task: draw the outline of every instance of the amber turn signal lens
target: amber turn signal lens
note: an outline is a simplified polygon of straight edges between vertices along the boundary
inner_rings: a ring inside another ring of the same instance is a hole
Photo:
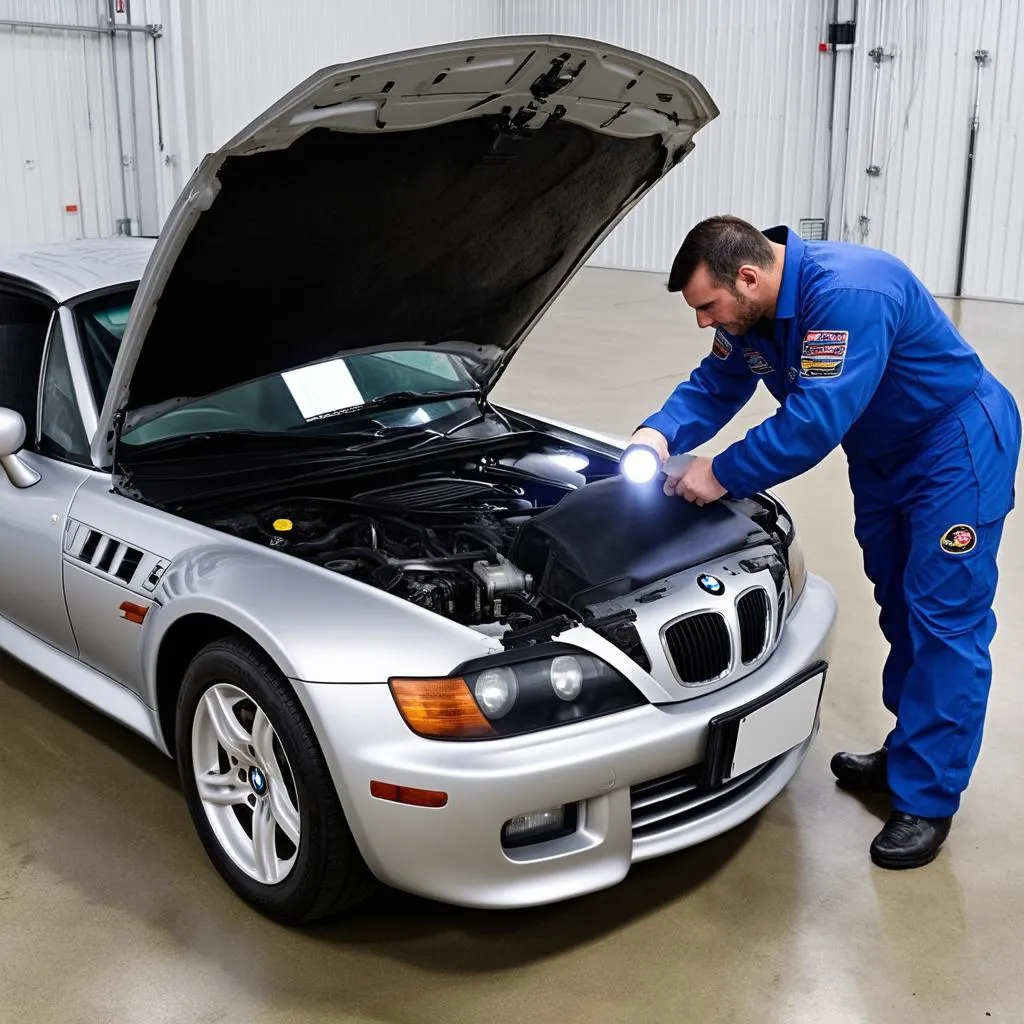
[[[130,622],[141,625],[150,609],[151,605],[141,605],[126,601],[120,604],[119,609],[122,618]]]
[[[431,808],[441,808],[447,805],[448,799],[448,794],[442,791],[425,790],[372,780],[370,784],[371,795],[379,799],[415,806]]]
[[[438,679],[391,679],[389,685],[396,703],[405,721],[414,732],[427,738],[453,739],[492,736],[494,731],[474,700],[464,679],[460,678],[442,678]]]

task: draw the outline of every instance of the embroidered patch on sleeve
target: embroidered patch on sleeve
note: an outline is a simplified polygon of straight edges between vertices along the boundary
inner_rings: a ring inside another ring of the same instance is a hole
[[[771,373],[773,369],[762,352],[755,350],[744,350],[743,354],[748,366],[753,373],[760,375]]]
[[[975,548],[977,541],[977,534],[971,526],[964,524],[958,524],[949,528],[940,540],[940,547],[949,554],[966,554]]]
[[[720,360],[726,360],[732,352],[732,343],[720,330],[716,330],[712,347],[712,354]]]
[[[801,376],[808,378],[836,378],[843,372],[848,340],[848,331],[808,331],[803,340],[801,356]]]

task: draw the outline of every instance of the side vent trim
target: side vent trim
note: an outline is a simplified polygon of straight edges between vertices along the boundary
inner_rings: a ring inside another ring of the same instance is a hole
[[[79,554],[79,558],[87,563],[91,564],[103,535],[97,531],[90,530]]]
[[[119,540],[73,521],[68,528],[65,541],[65,555],[74,561],[87,565],[96,572],[130,585],[142,566],[147,574],[153,569],[144,562],[153,562],[154,557],[141,549],[134,548]]]
[[[143,552],[140,550],[132,548],[126,548],[125,552],[117,569],[114,574],[118,578],[127,584],[131,582],[142,560]]]

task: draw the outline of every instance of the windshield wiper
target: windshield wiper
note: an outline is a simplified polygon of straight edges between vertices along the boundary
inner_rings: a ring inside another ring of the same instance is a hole
[[[335,410],[309,419],[309,425],[331,420],[420,404],[429,404],[445,400],[465,398],[481,398],[481,393],[478,388],[457,390],[435,390],[422,392],[406,391],[393,392],[361,404]]]
[[[323,450],[353,452],[390,444],[398,439],[418,435],[426,435],[430,438],[444,436],[428,423],[392,425],[374,423],[374,429],[345,429],[323,430],[323,419],[286,430],[260,430],[245,428],[199,431],[191,434],[158,440],[137,446],[143,458],[162,456],[193,448],[273,451],[277,447],[292,457],[303,448],[315,453]]]
[[[196,448],[205,449],[204,454],[251,452],[269,455],[276,450],[293,459],[298,450],[305,449],[310,452],[346,450],[348,446],[338,443],[342,440],[356,442],[379,441],[389,434],[376,431],[355,431],[342,434],[305,434],[292,431],[264,431],[248,429],[230,429],[232,430],[205,431],[153,441],[142,445],[124,445],[125,449],[139,452],[132,455],[133,461],[144,462]]]

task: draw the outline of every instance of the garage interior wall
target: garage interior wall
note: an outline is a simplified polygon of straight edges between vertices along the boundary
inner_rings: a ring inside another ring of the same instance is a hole
[[[116,38],[0,29],[0,243],[114,233],[128,223],[133,233],[153,233],[204,153],[222,144],[276,98],[322,65],[458,38],[552,32],[591,37],[634,48],[695,74],[707,87],[723,113],[699,135],[694,153],[638,207],[592,257],[593,264],[664,272],[686,228],[704,216],[729,210],[762,225],[784,222],[896,252],[940,295],[956,288],[969,130],[978,86],[978,126],[963,276],[964,295],[1024,301],[1024,189],[1015,188],[1024,119],[1024,74],[1016,58],[1024,52],[1024,0],[577,0],[291,0],[0,0],[0,18],[99,22],[105,12],[135,26],[161,25],[158,40],[141,32]],[[856,20],[855,42],[822,51],[830,23]],[[66,213],[66,198],[79,192],[78,213]],[[979,73],[974,55],[979,49],[990,55]]]
[[[183,156],[185,164],[196,165],[205,153],[217,148],[282,95],[322,66],[462,38],[488,37],[500,34],[498,0],[334,0],[328,3],[323,0],[217,0],[216,4],[203,0],[163,1],[175,32],[168,32],[170,46],[183,52],[177,63],[186,72],[183,84],[187,131]]]
[[[291,0],[13,0],[0,0],[0,246],[122,233],[155,234],[202,156],[223,143],[277,98],[320,67],[365,56],[456,39],[500,35],[498,0]],[[119,33],[40,27],[62,25],[96,29],[113,24]]]
[[[978,88],[978,127],[962,288],[964,296],[1024,301],[1024,190],[1019,187],[1024,170],[1024,4],[1018,0],[860,0],[857,13],[857,42],[852,54],[838,56],[853,65],[849,159],[846,183],[842,217],[835,220],[833,235],[896,252],[940,295],[955,294],[970,127]],[[975,54],[980,50],[988,54],[979,73]],[[850,0],[843,1],[847,17],[854,6]]]
[[[670,3],[663,0],[507,0],[502,4],[504,33],[558,32],[591,37],[637,50],[694,74],[707,88],[722,114],[695,137],[696,148],[678,169],[661,182],[593,256],[593,264],[658,271],[668,268],[687,228],[702,217],[728,211],[763,227],[822,214],[825,205],[827,160],[821,141],[827,133],[828,65],[817,52],[821,21],[821,3],[798,0],[725,0],[714,3]]]
[[[141,185],[138,152],[144,162],[153,160],[148,117],[140,118],[141,134],[132,123],[131,75],[145,70],[144,33],[135,39],[89,31],[42,29],[0,24],[0,245],[139,232],[144,218],[152,229],[157,227],[160,215],[149,172],[146,185]],[[107,0],[0,0],[0,21],[55,23],[98,29]]]
[[[722,113],[696,140],[697,147],[678,172],[664,181],[595,253],[592,263],[637,269],[666,270],[688,226],[708,215],[730,211],[762,226],[785,222],[797,228],[802,218],[826,220],[828,237],[883,247],[904,259],[937,294],[955,293],[970,119],[973,115],[977,49],[989,51],[990,61],[980,75],[979,122],[962,295],[1024,302],[1024,156],[1024,2],[1020,0],[738,0],[682,4],[656,0],[502,0],[502,32],[557,31],[592,37],[638,49],[693,73],[705,84]],[[821,51],[830,22],[856,22],[855,43]]]

